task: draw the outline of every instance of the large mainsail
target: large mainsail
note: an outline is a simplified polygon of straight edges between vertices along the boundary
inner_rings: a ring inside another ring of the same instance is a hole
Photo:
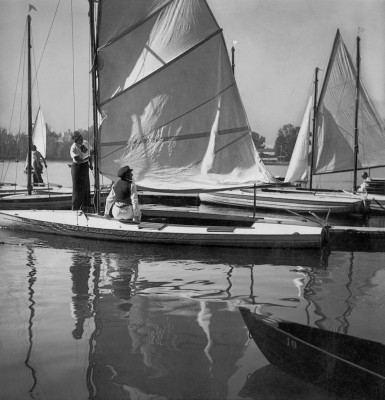
[[[123,165],[131,165],[138,187],[166,191],[209,190],[272,182],[275,180],[264,166],[253,144],[247,119],[234,78],[222,33],[205,0],[99,0],[97,37],[98,57],[97,63],[98,77],[98,107],[103,119],[100,129],[100,173],[115,180],[117,170]]]
[[[318,104],[317,121],[317,133],[315,137],[315,152],[313,173],[318,174],[349,171],[354,169],[355,106],[356,102],[356,68],[338,30],[335,40]],[[385,145],[385,130],[384,125],[370,100],[364,85],[361,80],[359,93],[358,128],[358,169],[371,168],[385,165],[384,153]]]

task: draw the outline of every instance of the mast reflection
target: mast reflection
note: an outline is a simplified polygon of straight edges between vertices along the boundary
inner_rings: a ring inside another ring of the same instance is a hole
[[[29,307],[30,313],[28,321],[28,337],[29,345],[27,354],[24,363],[31,372],[32,380],[32,385],[29,391],[33,397],[33,392],[36,387],[37,383],[37,373],[34,367],[31,363],[31,358],[33,346],[33,319],[35,315],[35,302],[33,298],[34,292],[33,288],[34,284],[37,279],[36,274],[36,268],[34,262],[34,252],[33,248],[28,246],[27,249],[27,259],[28,261],[26,265],[30,268],[28,275],[28,295]]]

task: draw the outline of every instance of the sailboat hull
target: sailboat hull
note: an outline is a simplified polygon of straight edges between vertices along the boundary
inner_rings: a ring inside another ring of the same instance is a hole
[[[85,214],[81,211],[33,210],[0,211],[0,225],[6,228],[34,232],[41,232],[64,236],[69,236],[87,239],[131,242],[155,243],[210,246],[260,248],[314,248],[321,247],[327,239],[327,229],[323,227],[295,225],[276,223],[256,223],[249,227],[198,226],[186,225],[175,225],[160,223],[143,223],[139,224],[125,223],[93,214]]]
[[[282,192],[274,190],[257,190],[255,197],[252,189],[250,192],[245,190],[228,191],[207,193],[203,193],[199,194],[201,202],[226,206],[231,206],[252,209],[254,206],[259,209],[268,209],[285,211],[286,210],[292,210],[298,212],[308,212],[310,211],[322,213],[348,213],[359,212],[363,204],[362,199],[355,197],[332,195],[326,195],[321,192],[297,193],[295,190]]]
[[[34,209],[58,209],[56,210],[70,209],[72,202],[72,193],[55,194],[39,193],[29,195],[25,193],[2,196],[0,198],[0,210],[8,210],[19,209],[23,210]]]

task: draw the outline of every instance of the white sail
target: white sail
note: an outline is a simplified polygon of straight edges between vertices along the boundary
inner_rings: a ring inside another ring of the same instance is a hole
[[[260,159],[251,138],[251,132],[234,78],[222,33],[205,0],[176,0],[172,1],[138,0],[105,0],[99,0],[98,17],[98,81],[99,109],[104,119],[100,129],[100,173],[112,179],[116,179],[116,172],[124,164],[133,168],[136,181],[141,188],[166,191],[210,190],[273,182],[273,178]]]
[[[46,157],[46,126],[43,114],[40,108],[39,107],[36,117],[35,122],[33,126],[32,139],[32,144],[35,145],[37,149],[45,159]],[[28,156],[27,154],[25,168],[26,169],[28,165]]]
[[[310,136],[312,113],[311,113],[313,101],[313,96],[310,96],[303,116],[296,142],[285,178],[285,182],[307,181],[309,176],[309,165],[310,143]]]
[[[43,157],[46,158],[46,140],[47,142],[46,133],[46,124],[41,109],[39,108],[35,121],[34,128],[33,126],[32,142],[36,147]]]
[[[356,92],[356,68],[338,30],[335,40],[318,105],[317,120],[317,133],[315,137],[315,153],[313,174],[319,174],[354,170],[354,151]],[[359,97],[358,130],[358,141],[359,145],[358,152],[358,169],[378,167],[384,165],[385,131],[384,125],[378,115],[361,80]]]

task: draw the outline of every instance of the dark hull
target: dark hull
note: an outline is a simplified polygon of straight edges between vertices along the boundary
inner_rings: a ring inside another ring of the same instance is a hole
[[[247,309],[241,307],[240,311],[253,339],[269,362],[283,371],[307,382],[318,385],[329,391],[351,399],[385,399],[385,346],[379,343],[294,323],[271,319],[252,313]]]

